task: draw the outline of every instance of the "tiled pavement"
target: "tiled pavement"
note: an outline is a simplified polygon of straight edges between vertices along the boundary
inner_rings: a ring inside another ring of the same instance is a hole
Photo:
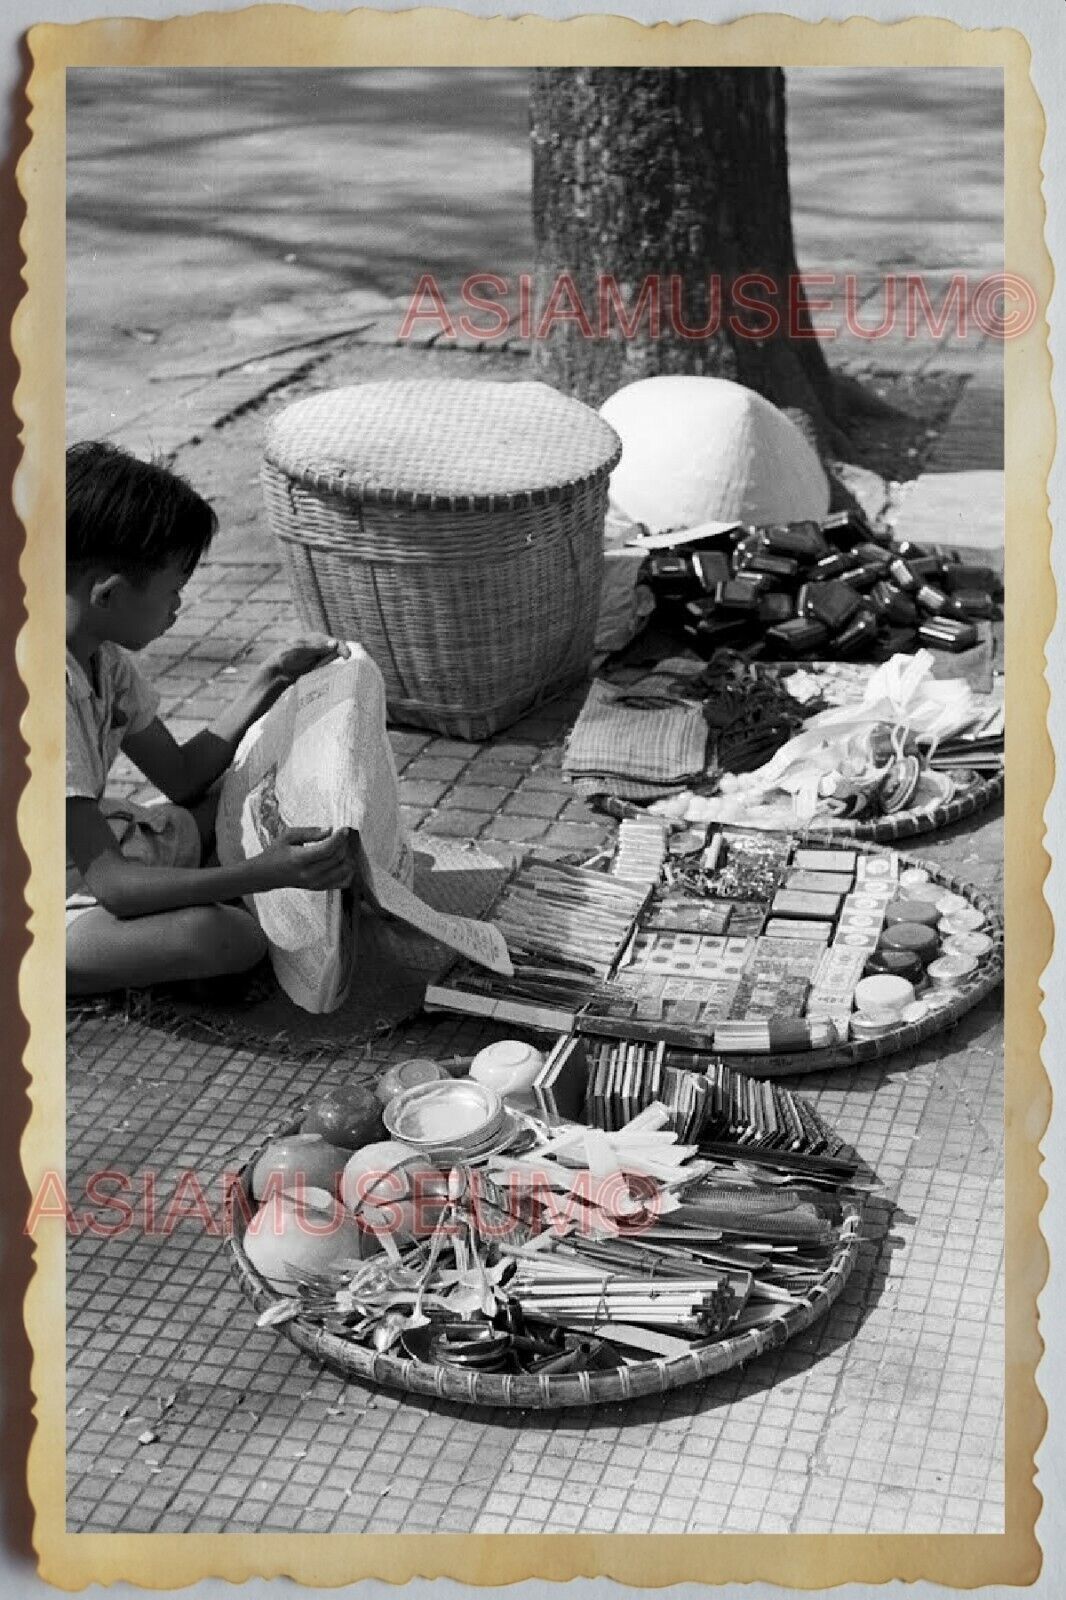
[[[825,1319],[778,1351],[702,1387],[627,1406],[550,1414],[495,1414],[362,1389],[316,1369],[276,1334],[260,1331],[228,1268],[226,1246],[200,1215],[169,1229],[164,1224],[182,1173],[194,1173],[217,1226],[222,1173],[314,1086],[407,1054],[468,1048],[487,1035],[453,1019],[422,1019],[369,1062],[307,1062],[191,1040],[114,1016],[83,1018],[69,1032],[69,1184],[74,1203],[90,1172],[111,1167],[135,1175],[136,1225],[109,1239],[84,1230],[69,1247],[68,1524],[72,1531],[617,1532],[997,1532],[1003,1527],[1002,1032],[998,1002],[989,1002],[948,1036],[883,1065],[804,1079],[801,1085],[884,1183],[869,1210],[861,1259],[841,1299]],[[594,851],[607,828],[573,797],[559,775],[560,739],[575,701],[544,709],[481,747],[398,729],[393,736],[408,821],[433,832],[530,843],[553,854]],[[286,584],[259,529],[254,559],[228,545],[196,575],[177,626],[145,655],[177,732],[198,727],[250,666],[295,626]],[[249,500],[262,417],[251,413],[178,453],[178,466]],[[923,843],[926,853],[998,895],[1002,886],[1002,819],[993,814]],[[156,1181],[155,1232],[144,1227],[143,1184]],[[192,1209],[198,1187],[187,1177],[183,1200]],[[137,793],[134,773],[118,780]]]

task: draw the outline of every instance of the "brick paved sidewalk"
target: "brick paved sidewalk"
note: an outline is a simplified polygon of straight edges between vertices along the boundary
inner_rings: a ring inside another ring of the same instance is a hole
[[[110,1240],[84,1233],[69,1245],[68,1521],[72,1531],[617,1532],[998,1532],[1002,1527],[1002,1030],[998,1003],[987,1003],[942,1040],[870,1068],[807,1078],[800,1084],[886,1186],[870,1208],[860,1264],[830,1316],[780,1350],[703,1387],[627,1406],[557,1414],[493,1414],[344,1385],[255,1322],[228,1268],[225,1246],[192,1220],[166,1238],[133,1231]],[[184,1170],[217,1195],[217,1177],[319,1082],[341,1080],[350,1064],[339,1058],[311,1067],[284,1056],[194,1042],[107,1015],[78,1021],[70,1032],[68,1084],[70,1192],[101,1166],[157,1175],[160,1214]],[[178,467],[218,501],[228,529],[191,585],[178,624],[144,654],[163,696],[163,713],[179,735],[201,725],[248,669],[296,626],[286,583],[266,535],[254,485],[264,409],[291,394],[292,368],[270,376],[271,398],[225,420],[202,415],[170,436]],[[591,852],[607,839],[607,825],[576,800],[560,775],[561,739],[581,695],[531,716],[482,746],[394,731],[406,820],[433,832],[530,843],[550,853]],[[995,814],[918,843],[916,848],[997,895],[1002,891],[1002,823]],[[298,373],[301,388],[380,375],[421,359],[367,339]],[[471,1048],[491,1034],[451,1018],[421,1019],[375,1058]],[[442,354],[456,376],[480,370],[476,351]],[[522,376],[522,355],[495,357],[492,376]],[[117,772],[119,787],[142,793],[136,773]]]

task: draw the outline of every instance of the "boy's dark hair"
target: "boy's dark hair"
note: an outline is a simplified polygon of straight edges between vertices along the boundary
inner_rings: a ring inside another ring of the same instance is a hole
[[[191,571],[202,557],[219,525],[213,508],[181,477],[161,466],[144,462],[112,444],[84,441],[69,448],[66,455],[66,558],[68,567],[83,569],[100,563],[139,583],[176,560]]]

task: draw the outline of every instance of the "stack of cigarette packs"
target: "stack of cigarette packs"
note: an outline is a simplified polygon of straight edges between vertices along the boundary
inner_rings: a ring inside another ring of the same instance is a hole
[[[657,1044],[570,1033],[556,1041],[533,1087],[539,1113],[550,1126],[578,1122],[612,1133],[621,1131],[651,1105],[664,1106],[670,1128],[682,1144],[696,1143],[715,1150],[728,1148],[839,1160],[841,1144],[821,1123],[806,1102],[776,1084],[735,1070],[719,1057],[668,1048],[661,1039]]]

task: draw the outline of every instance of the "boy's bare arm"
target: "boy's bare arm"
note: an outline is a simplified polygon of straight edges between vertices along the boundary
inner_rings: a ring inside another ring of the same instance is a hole
[[[174,803],[187,804],[197,801],[227,769],[245,732],[297,678],[328,661],[349,655],[348,646],[326,636],[309,636],[275,652],[259,667],[243,692],[207,727],[180,746],[158,718],[140,732],[125,737],[123,750],[153,784]]]
[[[145,865],[124,857],[98,804],[91,799],[69,799],[66,803],[67,851],[94,897],[117,918],[129,918],[193,906],[218,903],[281,887],[300,887],[319,891],[347,885],[354,870],[347,830],[289,829],[260,855],[234,867],[185,868]]]

